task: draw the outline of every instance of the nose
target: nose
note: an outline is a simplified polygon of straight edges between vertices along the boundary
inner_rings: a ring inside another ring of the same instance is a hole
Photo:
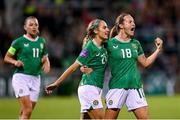
[[[108,33],[109,32],[109,28],[107,28]]]

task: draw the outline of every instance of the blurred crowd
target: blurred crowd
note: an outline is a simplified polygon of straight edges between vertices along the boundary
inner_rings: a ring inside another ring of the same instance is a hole
[[[92,20],[96,18],[104,19],[109,24],[107,25],[111,28],[115,22],[115,18],[122,12],[127,12],[134,16],[136,24],[136,29],[135,36],[141,43],[146,55],[149,55],[155,48],[153,41],[158,36],[164,40],[164,48],[162,53],[153,65],[152,67],[147,70],[140,68],[143,77],[142,79],[144,83],[145,92],[152,94],[164,93],[168,95],[173,95],[176,93],[180,93],[180,39],[180,0],[106,0],[1,0],[0,3],[0,80],[2,78],[9,79],[12,74],[12,66],[5,65],[3,62],[3,58],[12,41],[13,40],[24,33],[23,24],[25,17],[33,15],[38,18],[40,26],[40,33],[46,40],[48,44],[49,56],[52,68],[51,73],[47,76],[53,76],[53,78],[57,76],[75,60],[82,48],[82,40],[86,33],[86,25]],[[80,78],[79,70],[73,77],[74,80]],[[78,85],[78,82],[74,83]]]

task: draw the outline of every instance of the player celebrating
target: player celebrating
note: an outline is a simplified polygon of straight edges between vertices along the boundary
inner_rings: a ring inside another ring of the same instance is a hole
[[[49,95],[49,93],[53,92],[51,91],[58,87],[63,80],[64,80],[82,65],[93,68],[93,72],[89,74],[83,74],[82,78],[79,85],[78,92],[79,99],[81,106],[81,119],[91,119],[89,118],[98,119],[102,119],[104,116],[103,107],[101,99],[101,93],[103,85],[105,67],[107,62],[107,52],[105,48],[104,47],[103,42],[108,39],[109,31],[109,30],[105,21],[98,19],[91,21],[87,29],[88,42],[87,43],[83,48],[83,49],[75,62],[54,82],[46,87],[46,91]]]

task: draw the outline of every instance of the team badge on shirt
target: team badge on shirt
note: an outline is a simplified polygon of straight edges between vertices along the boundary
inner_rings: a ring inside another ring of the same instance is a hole
[[[134,44],[132,43],[131,45],[134,49],[138,49],[136,44]]]
[[[87,57],[88,55],[88,50],[87,49],[83,49],[80,54],[81,57]]]
[[[45,48],[44,47],[43,43],[40,44],[41,49]]]

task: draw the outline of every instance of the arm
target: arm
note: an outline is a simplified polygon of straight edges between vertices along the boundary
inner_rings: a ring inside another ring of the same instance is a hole
[[[53,90],[59,86],[62,81],[63,81],[69,76],[78,68],[79,68],[80,64],[76,62],[74,62],[60,77],[53,83],[47,86],[46,89],[46,93],[48,94],[52,93]]]
[[[42,64],[43,62],[42,68],[45,73],[48,73],[50,70],[50,64],[48,56],[47,55],[43,57],[42,60]]]
[[[143,67],[147,67],[154,63],[155,60],[159,54],[162,49],[163,42],[160,38],[156,38],[155,41],[156,49],[147,59],[144,54],[138,57],[138,61]]]
[[[4,58],[4,62],[12,64],[17,67],[19,67],[23,66],[23,65],[22,61],[14,59],[13,55],[8,52],[7,52]]]

